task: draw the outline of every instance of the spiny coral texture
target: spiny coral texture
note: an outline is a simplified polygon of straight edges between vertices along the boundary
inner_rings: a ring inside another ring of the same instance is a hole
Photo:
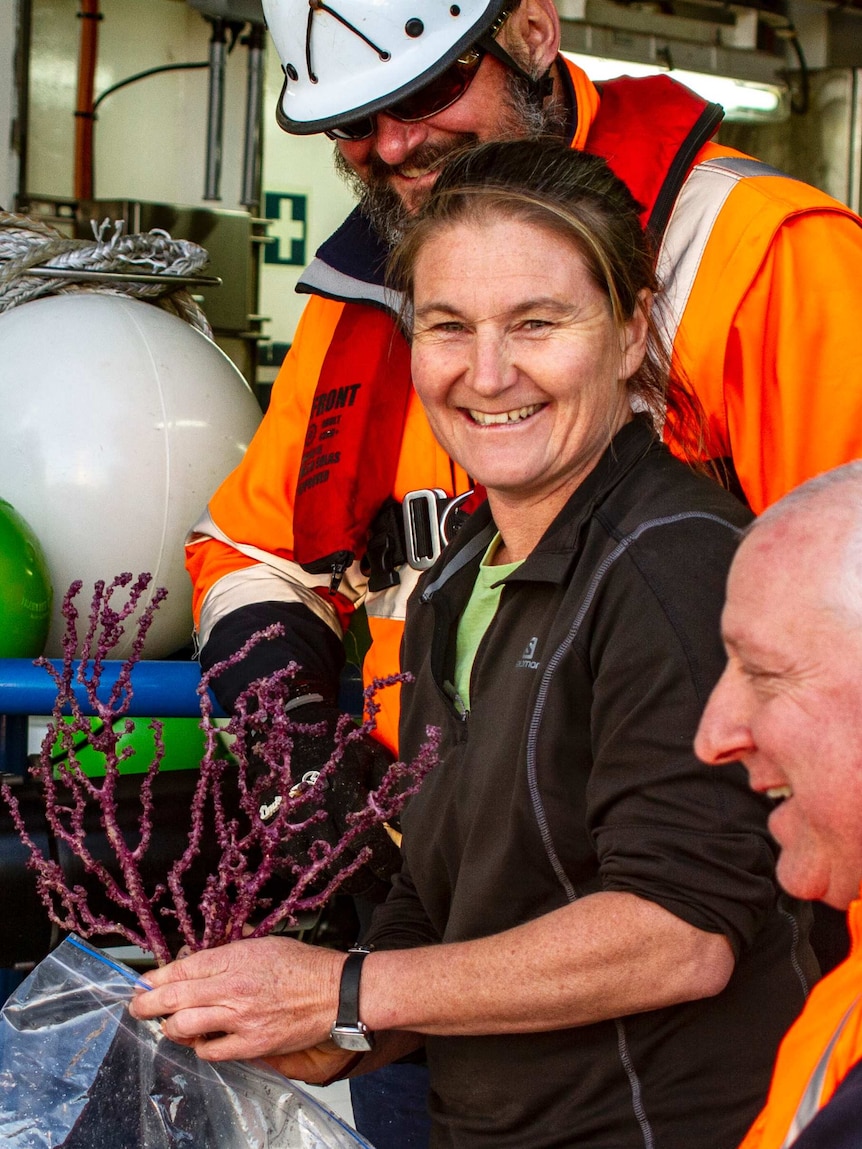
[[[158,588],[147,598],[151,575],[124,574],[95,587],[85,634],[79,646],[77,600],[82,583],[73,583],[63,601],[65,634],[60,668],[45,659],[36,660],[55,680],[57,692],[52,719],[37,763],[31,768],[43,790],[47,821],[57,841],[68,846],[123,914],[115,920],[91,909],[83,886],[70,886],[59,863],[41,853],[25,826],[16,798],[6,783],[0,787],[36,872],[38,892],[53,923],[82,936],[118,935],[152,953],[161,965],[172,958],[164,923],[169,918],[190,950],[210,948],[244,936],[263,936],[326,903],[339,886],[367,862],[371,850],[356,844],[372,827],[395,818],[437,760],[439,731],[429,726],[425,743],[413,763],[395,762],[362,806],[347,817],[348,829],[334,845],[315,838],[314,827],[328,817],[322,804],[329,776],[336,772],[350,742],[367,736],[375,726],[376,692],[404,678],[400,675],[374,682],[365,692],[365,722],[357,727],[346,714],[340,721],[332,753],[313,784],[296,783],[289,767],[294,736],[324,734],[323,728],[297,722],[283,708],[296,667],[295,663],[253,685],[240,697],[234,717],[221,730],[232,737],[232,762],[224,756],[208,690],[209,682],[248,653],[249,648],[280,633],[280,625],[261,631],[229,660],[203,674],[198,690],[205,747],[191,804],[188,846],[161,881],[148,889],[141,868],[155,830],[153,787],[164,752],[161,722],[151,720],[156,752],[147,772],[140,776],[140,811],[135,834],[123,833],[118,814],[117,792],[122,762],[135,750],[117,745],[132,724],[126,715],[132,698],[132,673],[154,614],[166,592]],[[183,881],[202,853],[206,836],[215,833],[217,863],[206,878],[202,898],[191,908]],[[105,701],[99,695],[107,660],[130,620],[137,628],[133,652],[123,665]],[[85,826],[85,813],[94,806],[114,859],[112,867],[99,860]],[[105,777],[87,777],[76,758],[82,742],[105,756]],[[95,732],[76,694],[76,685],[101,723]],[[57,738],[68,759],[58,778],[55,774]],[[275,903],[265,888],[277,876],[279,895]],[[117,607],[114,599],[128,586],[123,604]]]

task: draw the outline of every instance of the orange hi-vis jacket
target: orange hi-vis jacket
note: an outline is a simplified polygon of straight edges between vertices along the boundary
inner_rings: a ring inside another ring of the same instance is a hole
[[[766,1104],[739,1149],[788,1149],[821,1109],[827,1105],[846,1076],[862,1059],[862,902],[861,898],[851,903],[847,914],[852,947],[848,958],[815,985],[800,1016],[785,1036],[780,1047]]]
[[[657,189],[666,175],[675,199],[664,193],[668,214],[657,265],[664,288],[658,307],[668,343],[705,408],[711,454],[729,459],[752,509],[758,512],[801,481],[862,454],[862,344],[856,331],[862,308],[862,220],[823,193],[735,152],[689,135],[681,146],[678,132],[669,145],[662,126],[674,120],[674,100],[689,107],[694,96],[667,79],[610,81],[599,91],[577,67],[566,61],[564,73],[577,114],[570,145],[604,155],[617,174]],[[220,619],[253,603],[302,603],[339,638],[352,608],[365,604],[373,642],[364,662],[365,682],[396,672],[405,607],[417,573],[402,567],[399,585],[372,593],[357,561],[347,568],[336,595],[330,593],[330,578],[296,562],[296,489],[326,479],[326,461],[338,459],[318,438],[337,431],[337,419],[355,396],[349,347],[342,348],[345,384],[318,395],[318,385],[347,321],[366,315],[374,324],[394,306],[378,278],[358,276],[350,262],[338,267],[326,253],[337,246],[338,232],[309,267],[299,288],[312,294],[272,392],[270,406],[241,465],[222,484],[188,538],[187,565],[194,584],[195,623],[203,646]],[[376,446],[402,436],[388,491],[398,500],[419,488],[437,488],[450,495],[470,489],[469,477],[437,445],[409,382],[406,354],[401,356],[405,390],[403,421],[372,424],[365,449],[369,477],[376,462]],[[394,748],[397,737],[397,689],[382,693],[377,736]],[[354,493],[343,494],[338,504],[351,515],[362,497],[364,472],[359,466]],[[718,120],[707,124],[707,141]]]

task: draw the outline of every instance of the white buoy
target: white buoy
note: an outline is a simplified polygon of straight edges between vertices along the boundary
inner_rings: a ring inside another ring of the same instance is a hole
[[[63,627],[59,612],[65,590],[78,578],[85,584],[79,605],[85,615],[93,582],[125,572],[153,574],[152,587],[165,586],[170,594],[158,611],[144,650],[147,658],[164,658],[187,644],[192,633],[191,590],[183,562],[183,538],[222,479],[239,463],[260,419],[260,408],[242,374],[215,344],[182,320],[149,303],[109,294],[77,293],[30,301],[0,315],[0,492],[28,522],[43,546],[54,589],[54,607],[45,652],[50,657],[60,656]],[[130,652],[133,625],[111,657],[123,657]]]

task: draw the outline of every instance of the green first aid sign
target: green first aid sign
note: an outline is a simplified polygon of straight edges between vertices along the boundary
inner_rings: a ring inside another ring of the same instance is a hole
[[[264,263],[304,267],[306,263],[308,196],[303,194],[267,192],[264,199],[265,217],[271,221],[267,233],[271,241],[264,246]]]

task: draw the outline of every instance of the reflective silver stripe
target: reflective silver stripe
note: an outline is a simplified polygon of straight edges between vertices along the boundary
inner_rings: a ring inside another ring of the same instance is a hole
[[[724,157],[706,161],[702,166],[735,174],[741,178],[763,177],[768,176],[789,179],[796,178],[766,163],[750,157]]]
[[[348,275],[335,269],[320,259],[316,257],[304,271],[297,284],[297,290],[304,290],[318,293],[329,298],[343,301],[371,303],[397,314],[402,306],[402,298],[400,294],[382,286],[376,285]]]
[[[222,577],[207,592],[201,609],[198,631],[198,643],[203,646],[216,622],[230,612],[242,606],[268,600],[302,603],[327,624],[340,639],[343,635],[341,625],[333,608],[314,589],[328,584],[327,577],[310,575],[294,562],[281,558],[262,549],[233,540],[215,523],[207,508],[185,538],[186,546],[194,546],[208,538],[216,539],[257,562],[259,566],[245,567]],[[340,590],[351,601],[360,602],[365,592],[367,581],[361,573],[357,562],[345,574]]]
[[[657,265],[657,274],[663,289],[656,302],[657,318],[668,354],[672,349],[683,314],[687,305],[706,245],[718,216],[738,180],[718,177],[704,165],[697,166],[686,181],[674,207],[660,248]]]
[[[716,221],[730,194],[742,179],[769,176],[785,176],[782,172],[756,160],[730,157],[708,160],[696,166],[687,179],[673,209],[660,250],[657,265],[658,277],[664,288],[656,303],[658,321],[668,351],[672,349],[682,316],[686,308],[705,249]]]
[[[366,613],[370,619],[384,619],[396,621],[402,621],[406,618],[407,602],[419,579],[421,572],[404,565],[398,568],[400,583],[381,591],[368,591],[365,600]]]
[[[786,1136],[779,1149],[789,1149],[804,1129],[818,1113],[821,1107],[820,1100],[831,1056],[838,1041],[850,1018],[862,998],[857,997],[852,1004],[836,1029],[814,1070],[803,1094]]]
[[[197,636],[201,647],[206,644],[215,625],[220,619],[240,608],[270,601],[303,604],[328,626],[340,640],[343,636],[343,630],[333,609],[319,594],[262,564],[247,566],[221,577],[208,591],[201,606]]]

